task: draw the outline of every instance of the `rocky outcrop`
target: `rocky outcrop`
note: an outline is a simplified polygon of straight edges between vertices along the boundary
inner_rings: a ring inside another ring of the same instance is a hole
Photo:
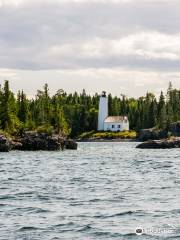
[[[64,143],[65,147],[65,149],[68,149],[77,150],[77,146],[78,146],[76,142],[75,141],[70,139],[66,139]]]
[[[170,139],[156,140],[152,140],[144,142],[138,145],[136,148],[145,149],[163,149],[176,148],[180,148],[180,138],[172,138]]]
[[[149,129],[144,129],[140,130],[138,137],[139,140],[142,141],[152,140],[156,140],[164,138],[168,137],[167,136],[167,131],[165,130],[159,130],[156,128],[151,128]]]
[[[13,140],[12,142],[12,139],[10,143],[11,145],[11,150],[22,150],[22,142],[21,144],[20,140],[16,139],[18,140]]]
[[[77,143],[73,140],[68,139],[61,137],[58,135],[53,135],[51,136],[45,133],[39,133],[34,131],[32,132],[27,132],[20,138],[15,138],[11,140],[3,136],[0,136],[0,151],[7,152],[11,150],[33,151],[39,151],[37,150],[48,151],[58,151],[66,149],[71,149],[76,150],[77,148]]]
[[[139,131],[138,138],[141,141],[153,140],[157,140],[162,139],[170,137],[168,136],[180,137],[180,121],[172,123],[166,129],[162,130],[160,130],[154,127],[154,128],[147,129],[143,129]]]
[[[171,135],[173,136],[180,137],[180,121],[170,124],[169,129],[168,129]]]
[[[9,152],[11,148],[10,143],[10,142],[5,136],[1,135],[0,136],[0,152]]]
[[[54,137],[48,136],[47,134],[34,132],[31,132],[27,133],[22,137],[20,141],[21,145],[22,145],[21,150],[28,151],[46,150],[53,151],[58,150],[62,150],[61,143],[59,142],[57,136],[56,138]]]

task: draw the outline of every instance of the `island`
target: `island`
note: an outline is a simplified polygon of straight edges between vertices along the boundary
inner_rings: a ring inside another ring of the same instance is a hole
[[[10,89],[8,80],[5,80],[0,89],[0,151],[21,150],[50,150],[77,149],[77,141],[137,141],[142,142],[152,140],[159,140],[164,139],[168,142],[170,138],[175,137],[180,137],[180,113],[179,109],[180,97],[180,91],[172,88],[170,83],[166,95],[161,91],[159,99],[152,93],[147,92],[146,96],[137,98],[129,98],[125,95],[113,96],[104,91],[100,94],[88,95],[84,89],[81,93],[67,93],[62,89],[57,90],[54,94],[49,94],[49,89],[46,83],[42,90],[38,90],[35,96],[29,96],[22,90],[15,94]]]

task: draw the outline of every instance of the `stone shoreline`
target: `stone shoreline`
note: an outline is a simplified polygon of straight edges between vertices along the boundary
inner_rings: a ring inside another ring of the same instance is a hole
[[[159,140],[150,140],[142,143],[137,146],[136,148],[145,149],[165,149],[180,148],[180,137],[176,137],[176,138],[165,139]]]
[[[0,135],[0,152],[8,152],[12,150],[29,151],[40,151],[38,150],[47,151],[61,151],[65,149],[69,149],[76,150],[77,148],[77,144],[74,140],[65,138],[55,134],[51,136],[45,133],[39,133],[32,131],[34,132],[26,132],[22,137],[10,138],[3,136],[5,135]]]

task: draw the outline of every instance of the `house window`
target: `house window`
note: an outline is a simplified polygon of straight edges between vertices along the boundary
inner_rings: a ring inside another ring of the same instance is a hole
[[[120,129],[121,127],[121,125],[118,125],[117,128]]]
[[[112,128],[115,128],[115,125],[112,125]]]

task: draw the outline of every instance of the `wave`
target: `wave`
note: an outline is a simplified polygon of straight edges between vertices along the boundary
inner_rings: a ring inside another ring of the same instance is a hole
[[[81,229],[77,230],[77,232],[85,232],[90,230],[94,228],[90,227],[92,226],[88,224],[88,225],[83,226]]]
[[[129,210],[131,211],[126,211],[113,214],[109,215],[102,215],[104,214],[100,215],[96,215],[93,217],[97,218],[101,218],[103,219],[107,218],[111,218],[116,217],[129,215],[142,213],[142,211],[133,211]]]
[[[20,212],[18,211],[22,212],[23,210],[23,212],[34,213],[48,213],[51,211],[47,209],[45,209],[34,207],[21,207],[23,208],[20,207],[18,208],[16,208],[15,211]]]
[[[42,228],[39,228],[31,226],[25,226],[20,228],[17,230],[21,232],[28,231],[33,231],[42,230]]]
[[[134,237],[137,236],[135,233],[129,233],[125,234],[119,233],[115,233],[104,231],[97,231],[92,235],[95,235],[97,237],[107,237],[112,239],[115,238],[120,238],[120,237],[124,239],[127,237],[133,237],[133,240],[134,240]]]
[[[67,223],[61,223],[51,226],[54,228],[58,228],[66,226],[73,226],[76,224],[73,222],[69,222]]]
[[[0,200],[6,200],[15,199],[15,196],[13,195],[6,194],[8,195],[2,195],[0,196]]]

